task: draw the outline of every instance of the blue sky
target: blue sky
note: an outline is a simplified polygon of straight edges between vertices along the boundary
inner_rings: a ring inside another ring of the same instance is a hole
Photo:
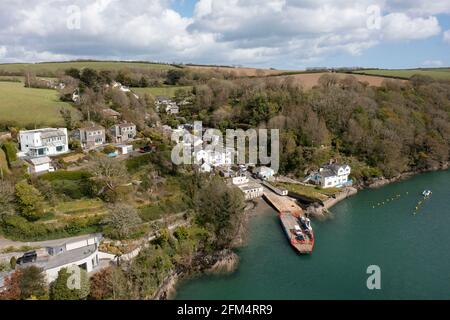
[[[0,5],[0,62],[29,62],[92,58],[99,59],[141,60],[190,63],[238,65],[284,69],[299,69],[318,66],[354,66],[388,68],[436,67],[450,66],[450,1],[406,0],[134,0],[36,0],[31,2],[24,0],[1,0]]]

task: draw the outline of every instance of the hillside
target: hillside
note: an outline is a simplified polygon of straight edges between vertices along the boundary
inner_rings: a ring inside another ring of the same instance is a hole
[[[386,69],[374,69],[354,71],[353,73],[372,75],[376,75],[388,77],[397,77],[401,78],[408,79],[415,75],[429,76],[437,80],[450,80],[450,68],[431,68],[427,69],[394,69],[390,70]]]
[[[285,75],[273,77],[273,78],[278,79],[292,79],[294,83],[301,85],[303,88],[308,90],[319,84],[319,79],[325,74],[330,74],[328,73],[298,73],[300,74]],[[352,74],[356,79],[361,82],[367,82],[370,86],[380,87],[386,79],[385,77],[366,75]],[[332,73],[335,75],[341,80],[349,76],[349,74],[343,73]]]
[[[91,68],[100,71],[104,70],[115,71],[128,68],[131,69],[154,70],[167,70],[175,68],[175,67],[168,64],[163,64],[140,62],[130,62],[108,61],[73,61],[69,62],[53,62],[29,64],[25,63],[9,64],[0,64],[0,74],[6,75],[10,74],[15,75],[22,74],[24,70],[28,70],[34,73],[38,76],[54,76],[58,73],[63,73],[66,69],[75,68],[79,69],[84,68]]]
[[[56,91],[47,89],[35,89],[25,88],[21,82],[0,82],[0,124],[10,124],[25,127],[44,126],[63,125],[64,123],[60,113],[61,108],[72,110],[72,114],[76,120],[81,117],[80,113],[68,103],[61,102]]]

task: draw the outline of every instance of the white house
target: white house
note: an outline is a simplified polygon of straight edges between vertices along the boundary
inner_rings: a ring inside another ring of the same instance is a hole
[[[244,194],[245,201],[246,200],[250,200],[263,196],[264,192],[264,190],[262,186],[258,184],[246,184],[242,185],[239,185],[239,187]]]
[[[28,173],[33,174],[48,172],[51,172],[55,170],[51,165],[51,160],[49,157],[45,156],[46,157],[42,157],[27,159],[25,161],[26,164],[28,169]]]
[[[222,151],[218,150],[205,150],[203,149],[193,154],[195,160],[199,163],[203,161],[211,166],[215,167],[222,166],[228,166],[232,165],[234,150],[231,148],[224,148]]]
[[[265,180],[272,178],[275,174],[275,171],[271,168],[264,166],[260,166],[262,167],[255,168],[253,171],[254,174],[259,178]]]
[[[212,167],[207,163],[203,163],[200,167],[199,170],[200,172],[205,173],[210,173],[212,171]]]
[[[130,88],[121,84],[121,83],[114,81],[113,80],[112,87],[112,88],[117,89],[118,89],[123,92],[128,93],[126,92],[131,92]]]
[[[58,273],[61,269],[70,267],[75,265],[83,269],[89,273],[98,267],[99,263],[99,253],[98,249],[102,236],[99,234],[92,234],[94,235],[82,236],[73,240],[46,248],[48,257],[41,263],[45,272],[48,284],[52,282],[58,277]]]
[[[68,144],[67,128],[45,128],[41,129],[22,131],[19,132],[20,152],[32,157],[54,156],[66,153],[69,151]]]
[[[240,185],[249,183],[249,181],[248,177],[244,175],[239,175],[241,176],[233,177],[232,179],[232,183],[235,185]]]
[[[159,112],[163,109],[166,113],[171,114],[178,114],[179,112],[179,107],[176,102],[165,96],[156,96],[155,100],[156,110],[158,112]]]
[[[351,172],[351,167],[348,165],[328,164],[321,167],[319,171],[310,175],[309,179],[316,184],[321,186],[322,188],[343,187],[349,185],[351,185],[352,181],[348,179]]]
[[[125,155],[130,153],[133,152],[133,145],[117,145],[116,147],[121,155]]]

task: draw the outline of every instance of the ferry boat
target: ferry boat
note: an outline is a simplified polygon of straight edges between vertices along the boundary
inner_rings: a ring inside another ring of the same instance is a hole
[[[432,192],[431,190],[424,190],[422,193],[422,194],[424,197],[428,197],[431,196]]]
[[[281,224],[290,243],[294,249],[301,254],[311,254],[313,250],[314,246],[314,236],[313,231],[308,218],[294,216],[290,211],[286,211],[279,214]]]

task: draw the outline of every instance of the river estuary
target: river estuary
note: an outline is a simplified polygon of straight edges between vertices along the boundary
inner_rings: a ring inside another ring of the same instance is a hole
[[[331,209],[334,217],[322,222],[314,220],[313,225],[316,237],[314,253],[310,256],[299,256],[290,246],[282,231],[276,212],[265,204],[260,206],[261,213],[251,219],[249,240],[246,246],[237,251],[241,259],[238,271],[229,275],[205,275],[182,282],[177,289],[177,299],[380,299],[450,299],[450,171],[423,174],[379,189],[362,191],[357,195],[340,203]],[[368,290],[366,283],[368,276],[367,267],[375,264],[381,268],[381,290]],[[415,207],[422,198],[421,193],[425,189],[431,189],[434,194],[415,211]]]

